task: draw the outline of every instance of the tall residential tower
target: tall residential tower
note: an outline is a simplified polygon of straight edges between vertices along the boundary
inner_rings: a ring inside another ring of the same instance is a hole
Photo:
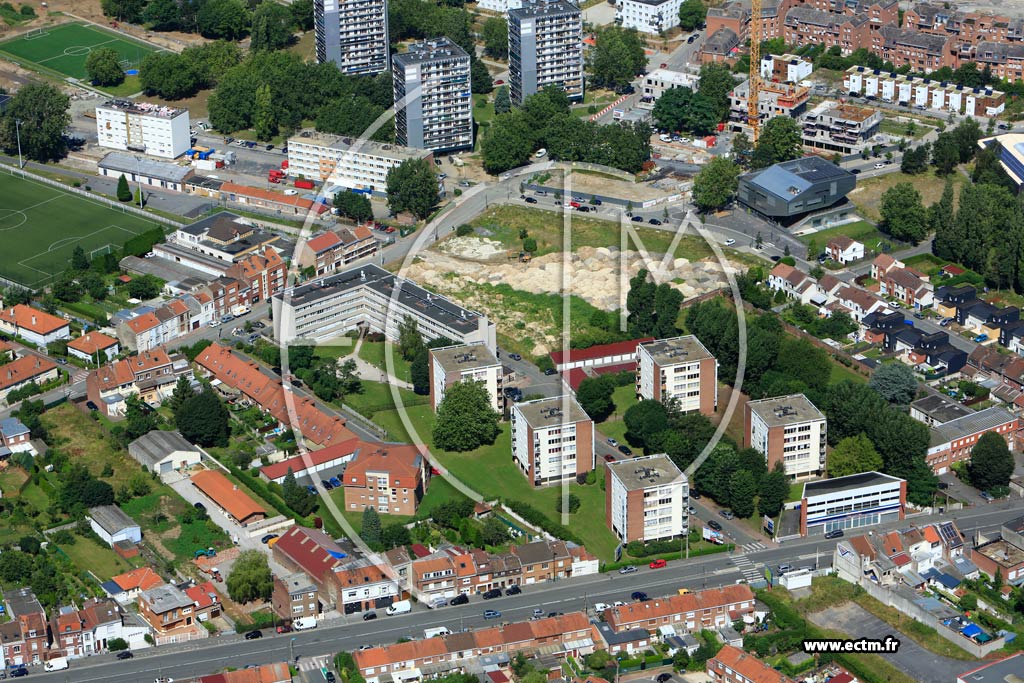
[[[389,69],[389,37],[387,20],[388,8],[387,0],[314,0],[314,16],[317,58],[319,63],[334,62],[343,73],[356,75],[381,73]]]
[[[509,46],[509,71],[510,97],[513,104],[519,107],[525,98],[552,84],[566,92],[570,100],[579,101],[584,96],[582,25],[581,10],[565,0],[534,0],[524,2],[522,8],[508,10]]]
[[[393,55],[393,84],[396,109],[395,123],[396,141],[399,145],[436,151],[448,151],[473,148],[473,137],[470,56],[446,36],[410,45],[408,52]]]

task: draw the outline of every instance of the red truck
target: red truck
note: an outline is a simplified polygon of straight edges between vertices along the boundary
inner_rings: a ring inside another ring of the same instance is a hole
[[[302,189],[313,189],[314,185],[313,181],[304,179],[299,179],[294,182],[294,187]]]
[[[278,169],[271,169],[268,173],[268,181],[272,183],[279,183],[283,181],[285,177],[284,172]]]

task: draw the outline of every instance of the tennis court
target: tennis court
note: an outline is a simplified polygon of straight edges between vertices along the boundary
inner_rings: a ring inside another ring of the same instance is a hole
[[[53,276],[66,270],[75,247],[81,245],[90,259],[109,250],[117,250],[130,238],[162,224],[117,206],[113,206],[18,175],[6,168],[0,168],[0,241],[3,245],[3,255],[0,259],[0,275],[30,288],[37,288],[47,283]]]
[[[55,26],[37,29],[7,41],[0,43],[0,51],[11,56],[28,68],[37,67],[81,80],[87,79],[85,63],[90,51],[101,47],[114,49],[119,55],[123,69],[137,68],[147,54],[156,51],[153,47],[127,38],[96,26],[77,23],[66,23]]]

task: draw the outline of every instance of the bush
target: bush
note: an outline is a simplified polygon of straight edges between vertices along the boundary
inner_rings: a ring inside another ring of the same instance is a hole
[[[474,230],[472,226],[468,224],[460,224],[456,229],[456,234],[458,237],[462,237],[470,235]]]
[[[506,503],[508,508],[532,525],[536,526],[558,538],[578,544],[583,546],[583,541],[573,532],[568,528],[552,520],[537,509],[526,503],[512,500]]]
[[[571,493],[568,496],[568,512],[573,513],[577,512],[581,504],[579,497]],[[564,498],[560,495],[556,500],[556,512],[563,513],[563,504]]]

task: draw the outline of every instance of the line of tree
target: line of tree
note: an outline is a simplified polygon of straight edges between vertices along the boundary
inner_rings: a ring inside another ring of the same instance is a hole
[[[175,100],[192,96],[202,89],[216,87],[222,75],[242,62],[242,52],[236,44],[225,41],[217,41],[197,46],[188,47],[180,53],[166,52],[151,53],[143,59],[139,69],[140,85],[147,94]]]
[[[70,125],[69,98],[54,86],[40,83],[28,83],[12,96],[0,118],[0,145],[8,155],[18,155],[20,131],[20,152],[25,158],[45,162],[61,159],[67,153],[67,141],[63,133]]]
[[[544,147],[552,159],[567,161],[579,161],[605,165],[634,173],[639,172],[650,157],[650,130],[647,124],[637,123],[633,125],[619,123],[599,125],[571,114],[567,96],[561,89],[551,86],[527,98],[522,107],[497,116],[483,137],[481,144],[484,167],[490,174],[498,174],[527,163],[535,151]]]
[[[237,40],[251,33],[252,39],[250,49],[254,50],[283,48],[293,42],[293,31],[307,31],[313,29],[313,0],[297,0],[287,6],[265,0],[147,0],[101,0],[101,9],[106,16],[119,21],[142,24],[154,32],[175,31],[200,34],[207,38]]]
[[[590,74],[589,81],[592,87],[606,88],[618,91],[624,91],[636,77],[646,70],[647,59],[644,49],[644,40],[635,29],[622,27],[614,24],[602,28],[594,33],[595,44],[587,54],[587,69]]]

